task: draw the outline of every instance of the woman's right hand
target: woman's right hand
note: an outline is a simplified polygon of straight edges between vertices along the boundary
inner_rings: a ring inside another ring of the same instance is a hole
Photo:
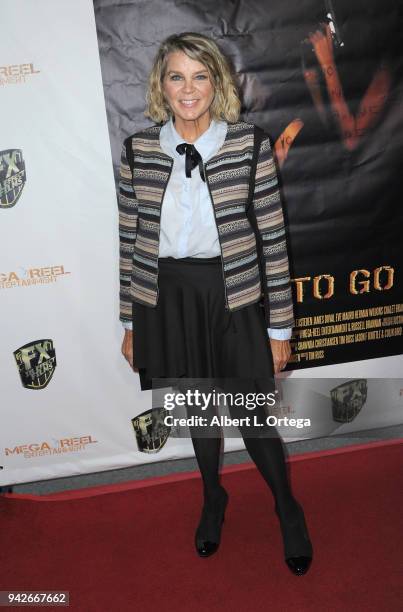
[[[138,372],[138,367],[134,364],[133,347],[133,331],[131,330],[125,329],[125,334],[123,339],[121,351],[127,361],[135,372]]]

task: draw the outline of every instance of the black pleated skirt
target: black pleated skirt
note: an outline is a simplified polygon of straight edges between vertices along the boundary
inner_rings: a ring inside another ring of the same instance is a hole
[[[257,302],[232,312],[225,309],[225,290],[221,256],[209,258],[187,257],[183,258],[159,257],[159,274],[158,279],[159,293],[157,307],[152,307],[133,302],[134,335],[134,362],[139,370],[141,390],[153,389],[152,378],[236,378],[273,381],[273,363],[263,309]]]

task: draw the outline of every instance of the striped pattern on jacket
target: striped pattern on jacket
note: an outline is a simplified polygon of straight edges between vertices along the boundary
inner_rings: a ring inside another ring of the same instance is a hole
[[[253,303],[261,302],[265,305],[266,323],[269,328],[288,328],[294,325],[293,307],[283,214],[276,171],[269,136],[265,133],[259,149],[252,206],[258,233],[257,237],[246,213],[251,163],[253,152],[254,124],[243,121],[229,123],[226,138],[220,150],[204,164],[205,173],[216,221],[222,256],[223,281],[226,299],[225,308],[234,311]],[[118,203],[119,209],[120,265],[120,321],[132,321],[132,302],[138,302],[154,308],[158,301],[158,256],[161,207],[174,160],[162,150],[159,143],[159,133],[162,126],[158,123],[126,138],[122,145]],[[263,265],[264,287],[261,280],[258,263],[259,255]],[[128,156],[132,158],[133,163],[129,165]]]

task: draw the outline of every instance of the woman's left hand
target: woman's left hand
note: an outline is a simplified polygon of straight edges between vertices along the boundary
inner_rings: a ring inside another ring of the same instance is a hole
[[[273,338],[269,338],[270,345],[273,358],[274,370],[275,374],[281,371],[286,365],[291,355],[291,348],[289,340],[278,340]]]

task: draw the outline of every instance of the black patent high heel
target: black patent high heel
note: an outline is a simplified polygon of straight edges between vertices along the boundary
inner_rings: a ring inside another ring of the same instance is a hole
[[[228,494],[225,489],[221,487],[222,494],[216,503],[216,507],[213,511],[204,503],[200,522],[195,535],[195,544],[197,552],[200,557],[207,557],[217,552],[220,544],[222,526],[225,516],[225,512],[228,502]]]
[[[309,536],[303,510],[300,504],[296,501],[298,509],[298,516],[292,521],[284,521],[281,516],[276,505],[275,510],[280,522],[284,548],[284,557],[287,565],[292,573],[296,575],[301,575],[306,574],[312,562],[313,548]]]

